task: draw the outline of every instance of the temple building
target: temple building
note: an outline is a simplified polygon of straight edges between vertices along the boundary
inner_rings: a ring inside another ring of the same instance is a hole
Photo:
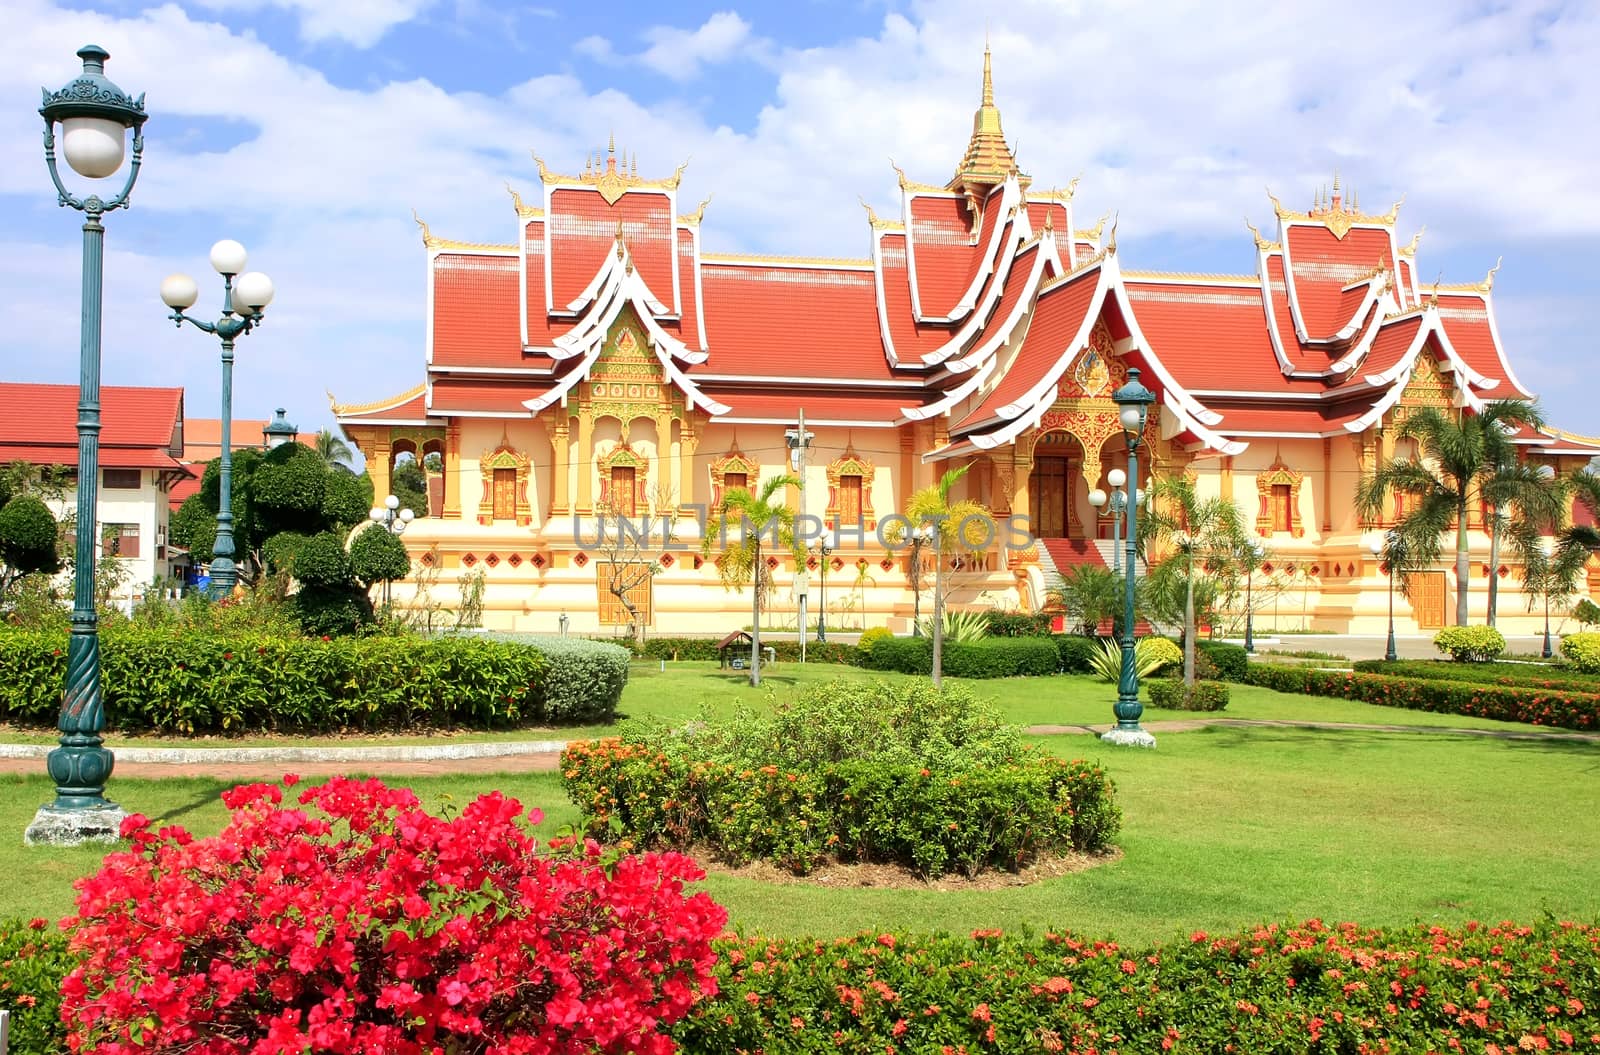
[[[432,464],[434,505],[404,538],[415,559],[445,582],[482,569],[487,627],[551,632],[565,613],[574,632],[594,632],[626,620],[594,541],[597,509],[673,520],[672,543],[659,546],[659,572],[632,595],[654,633],[721,632],[749,623],[749,594],[725,589],[701,546],[697,510],[717,506],[725,493],[792,470],[787,436],[802,411],[812,437],[805,466],[805,513],[848,528],[829,553],[768,556],[777,584],[771,622],[792,624],[798,572],[815,613],[824,574],[830,624],[904,627],[914,606],[903,553],[879,538],[878,524],[952,467],[970,465],[955,494],[1031,524],[1032,542],[1001,536],[981,555],[947,555],[958,604],[1039,609],[1056,572],[1071,563],[1111,563],[1111,525],[1088,498],[1127,457],[1113,394],[1135,366],[1156,397],[1141,451],[1141,476],[1192,472],[1202,493],[1230,498],[1245,508],[1268,551],[1263,577],[1295,580],[1281,603],[1314,629],[1376,633],[1385,624],[1389,577],[1364,544],[1404,510],[1387,509],[1382,523],[1362,523],[1352,501],[1359,478],[1401,451],[1395,427],[1420,405],[1475,410],[1491,399],[1533,396],[1516,378],[1494,322],[1492,270],[1478,283],[1429,285],[1418,278],[1418,238],[1398,240],[1398,207],[1367,213],[1337,180],[1302,213],[1273,200],[1277,229],[1254,237],[1254,274],[1193,274],[1124,269],[1114,227],[1076,223],[1072,186],[1047,190],[1022,171],[1001,127],[986,51],[980,102],[968,147],[948,182],[924,185],[899,173],[900,215],[863,217],[868,256],[841,259],[718,254],[702,248],[703,202],[691,210],[678,198],[682,168],[666,179],[641,178],[636,161],[610,147],[567,176],[538,163],[541,193],[530,201],[512,191],[517,233],[506,245],[450,241],[421,226],[427,259],[427,319],[421,383],[393,397],[332,407],[341,426],[364,453],[380,496],[399,457]],[[1454,568],[1440,565],[1396,601],[1402,632],[1447,624],[1454,609]],[[1566,471],[1600,453],[1600,442],[1551,429],[1517,436],[1529,459]],[[1486,610],[1488,542],[1478,510],[1469,591],[1477,622]],[[1501,625],[1533,630],[1512,567],[1502,567]]]

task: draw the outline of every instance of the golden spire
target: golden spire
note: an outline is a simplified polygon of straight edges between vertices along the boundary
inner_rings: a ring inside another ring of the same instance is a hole
[[[970,200],[981,200],[988,188],[1005,180],[1009,175],[1016,174],[1026,182],[1017,168],[1014,151],[1008,146],[1003,132],[1000,112],[995,104],[992,77],[992,56],[986,45],[984,57],[981,104],[974,114],[972,136],[955,175],[947,186],[949,190],[966,192]]]

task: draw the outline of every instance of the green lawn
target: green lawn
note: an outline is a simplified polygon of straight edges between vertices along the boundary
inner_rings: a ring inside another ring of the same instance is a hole
[[[980,927],[1057,927],[1134,942],[1281,918],[1357,919],[1368,924],[1533,917],[1546,910],[1567,918],[1600,919],[1600,780],[1600,746],[1576,741],[1513,741],[1432,734],[1256,728],[1215,728],[1163,735],[1157,751],[1111,750],[1082,735],[1041,738],[1057,753],[1102,759],[1116,781],[1125,816],[1121,861],[1028,887],[979,892],[816,888],[713,876],[706,888],[730,910],[734,925],[752,932],[838,934],[868,928],[965,931]],[[0,868],[14,877],[0,892],[0,915],[58,916],[70,908],[69,881],[95,868],[96,851],[24,849],[18,840],[0,846]],[[216,798],[224,783],[197,779],[150,780],[114,779],[113,794],[126,807],[203,834],[217,831],[224,814]],[[576,819],[555,774],[422,778],[411,783],[431,806],[498,788],[544,810],[550,832]],[[18,834],[51,791],[45,777],[0,777],[0,826]],[[654,680],[659,688],[689,695],[676,676]],[[1038,700],[1012,700],[1014,711],[1041,707]],[[1291,706],[1263,699],[1251,707]]]
[[[907,677],[830,664],[781,663],[764,674],[761,689],[750,689],[745,672],[719,671],[714,664],[703,662],[668,663],[664,672],[657,661],[635,662],[620,707],[620,716],[682,721],[695,716],[704,706],[716,715],[743,705],[767,705],[819,681],[835,678],[898,680]],[[1250,686],[1231,685],[1231,703],[1220,717],[1529,731],[1526,725],[1462,716],[1447,716],[1331,698],[1292,695]],[[1083,675],[985,681],[946,680],[952,684],[964,684],[996,701],[1010,720],[1023,725],[1077,725],[1110,723],[1115,687]],[[326,737],[163,738],[107,736],[108,746],[167,746],[400,745],[436,743],[446,737],[454,741],[514,741],[602,736],[613,730],[605,726],[570,727],[398,735]],[[46,729],[0,727],[0,743],[53,743],[56,737]],[[1146,720],[1194,719],[1194,713],[1146,708]]]

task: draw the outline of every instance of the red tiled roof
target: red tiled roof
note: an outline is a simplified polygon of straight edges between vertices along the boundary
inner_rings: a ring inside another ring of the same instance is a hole
[[[681,307],[681,321],[674,326],[668,325],[669,330],[675,329],[675,334],[689,349],[699,351],[702,347],[702,339],[695,281],[695,248],[693,231],[679,229],[676,233],[679,268],[679,299]]]
[[[181,439],[176,432],[183,419],[183,388],[170,387],[102,386],[100,447],[135,447],[181,451]],[[0,382],[0,400],[7,412],[0,416],[0,445],[65,445],[76,450],[78,385],[10,383]]]
[[[1381,326],[1365,361],[1354,372],[1359,376],[1384,373],[1396,365],[1410,348],[1424,319],[1420,312],[1394,321]]]
[[[1124,284],[1140,327],[1155,354],[1182,387],[1191,390],[1237,390],[1259,392],[1319,394],[1326,388],[1322,381],[1289,379],[1283,373],[1271,345],[1258,287],[1128,279]]]
[[[1308,337],[1314,339],[1331,337],[1350,322],[1366,291],[1365,287],[1345,292],[1343,287],[1380,264],[1392,268],[1389,233],[1383,229],[1356,227],[1349,229],[1341,240],[1322,224],[1291,224],[1288,228],[1285,247],[1291,263],[1290,283],[1294,302],[1298,307]]]
[[[671,199],[663,192],[626,192],[612,205],[594,189],[559,188],[553,191],[546,221],[549,225],[552,274],[552,308],[563,311],[589,284],[602,265],[605,255],[614,250],[619,221],[622,226],[622,235],[636,268],[653,295],[670,309],[674,298],[672,278],[674,218],[671,214]]]
[[[431,411],[435,414],[446,414],[463,411],[492,413],[516,416],[531,416],[531,412],[523,405],[523,401],[538,397],[549,390],[550,384],[542,380],[532,383],[525,380],[487,379],[472,379],[450,377],[436,379],[431,386]]]
[[[180,459],[185,462],[205,462],[221,455],[221,419],[199,418],[187,418],[184,423],[183,434],[184,443]],[[230,439],[233,449],[244,447],[260,447],[264,445],[263,429],[269,424],[268,420],[232,418]]]
[[[184,465],[164,449],[116,447],[101,446],[98,453],[98,463],[103,468],[145,468],[171,470],[185,470]],[[77,466],[78,448],[75,442],[71,444],[18,444],[0,443],[0,465],[16,461],[24,461],[34,465],[50,465]]]
[[[1474,294],[1455,295],[1441,293],[1438,298],[1440,319],[1451,345],[1466,364],[1484,376],[1502,382],[1494,388],[1479,393],[1491,399],[1531,398],[1531,394],[1521,389],[1511,378],[1495,341],[1487,304],[1481,296]]]
[[[1028,291],[1028,280],[1035,263],[1034,257],[1040,250],[1037,242],[1015,255],[997,305],[986,321],[984,327],[972,341],[974,347],[993,337],[1002,327],[1006,326],[1024,293]],[[994,279],[990,279],[984,290],[986,297]]]
[[[497,256],[442,252],[434,259],[433,358],[434,366],[524,367],[518,307],[519,264],[515,255]]]
[[[191,464],[187,468],[193,475],[173,481],[169,486],[167,494],[170,510],[175,512],[188,498],[198,493],[201,485],[204,468],[203,464]]]
[[[1413,287],[1413,266],[1410,260],[1402,257],[1397,262],[1397,284],[1403,288],[1397,295],[1398,302],[1404,307],[1414,306]]]
[[[751,376],[802,376],[829,379],[883,380],[892,377],[879,338],[874,279],[870,269],[703,263],[704,306],[710,351],[709,359],[691,373]]]
[[[786,422],[795,420],[798,409],[804,409],[808,423],[823,423],[831,421],[862,421],[891,423],[900,418],[900,410],[909,402],[920,402],[915,393],[867,390],[852,392],[806,390],[776,392],[770,389],[705,386],[706,395],[731,408],[725,417],[773,419]]]
[[[920,363],[922,356],[940,347],[950,339],[955,328],[952,324],[919,324],[915,320],[910,297],[910,283],[906,252],[906,236],[902,233],[883,233],[880,237],[880,253],[885,314],[888,320],[889,333],[899,363]]]
[[[415,395],[402,402],[386,406],[386,401],[377,401],[359,406],[338,407],[336,416],[340,421],[363,420],[408,422],[425,420],[427,416],[427,408],[425,402],[425,390],[419,387]]]
[[[1366,413],[1371,407],[1371,401],[1351,400],[1332,405],[1322,402],[1290,402],[1268,405],[1228,406],[1213,400],[1207,405],[1222,414],[1222,422],[1214,427],[1214,431],[1229,436],[1240,434],[1321,434],[1333,432]]]
[[[1033,234],[1037,235],[1046,225],[1047,218],[1061,240],[1063,249],[1071,234],[1069,227],[1070,221],[1067,207],[1058,201],[1029,201],[1026,206],[1027,213]]]
[[[915,280],[921,312],[926,316],[941,317],[949,315],[969,285],[976,269],[976,260],[986,245],[998,217],[998,208],[985,208],[982,229],[976,245],[972,241],[970,215],[963,198],[938,195],[915,195],[910,202],[909,246],[915,265]]]
[[[1101,270],[1097,265],[1051,288],[1038,297],[1029,329],[1022,346],[1003,378],[972,412],[968,414],[952,433],[962,432],[992,420],[1001,408],[1021,398],[1064,356],[1069,356],[1077,350],[1067,344],[1079,331],[1101,278]]]

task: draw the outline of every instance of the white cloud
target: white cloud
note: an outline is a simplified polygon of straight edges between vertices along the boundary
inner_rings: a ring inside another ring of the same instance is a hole
[[[375,398],[420,378],[423,257],[409,213],[414,206],[440,234],[485,241],[510,241],[516,231],[502,182],[537,192],[530,146],[556,168],[575,172],[612,129],[652,176],[693,155],[679,203],[686,210],[714,191],[703,238],[707,249],[863,255],[868,241],[857,194],[888,215],[898,208],[890,155],[915,179],[943,182],[963,150],[978,97],[982,34],[967,4],[927,0],[914,21],[891,13],[874,35],[803,50],[781,50],[732,11],[714,15],[696,30],[652,29],[635,60],[680,71],[753,55],[775,74],[775,89],[746,128],[709,121],[703,100],[594,91],[551,66],[501,94],[451,93],[424,79],[345,89],[230,26],[197,20],[171,4],[123,19],[59,10],[45,0],[15,0],[0,47],[0,98],[23,99],[72,75],[72,51],[91,38],[112,51],[111,77],[147,97],[152,116],[135,211],[108,223],[113,250],[163,249],[108,261],[108,319],[121,319],[120,352],[140,357],[148,381],[189,385],[192,412],[213,402],[212,371],[194,368],[196,337],[160,327],[151,292],[166,269],[200,270],[213,239],[238,232],[281,294],[245,370],[304,419],[321,410],[324,383],[345,399]],[[1061,5],[1042,2],[1014,7],[991,26],[996,90],[1008,134],[1039,186],[1063,185],[1080,172],[1079,222],[1119,209],[1121,244],[1132,267],[1174,263],[1140,251],[1158,237],[1229,240],[1236,250],[1202,266],[1247,271],[1253,263],[1240,215],[1272,219],[1263,184],[1300,209],[1337,166],[1371,209],[1409,193],[1401,227],[1428,224],[1421,265],[1430,276],[1462,246],[1529,245],[1558,233],[1576,243],[1575,260],[1600,256],[1600,199],[1591,192],[1600,146],[1581,134],[1600,89],[1600,8],[1583,7],[1552,21],[1517,1],[1468,18],[1364,0],[1341,6],[1336,17],[1292,5],[1259,5],[1220,28],[1214,12],[1188,5]],[[35,346],[76,349],[75,225],[0,227],[0,311],[21,323],[0,334],[0,373],[43,369]],[[0,192],[8,203],[49,203],[36,115],[21,105],[0,108]],[[203,130],[216,119],[246,120],[255,131],[245,142],[207,152]],[[1553,336],[1528,330],[1552,366],[1575,354]],[[1498,247],[1448,272],[1446,280],[1480,277]],[[612,45],[597,35],[578,45],[581,53],[617,61]],[[1512,251],[1500,280],[1509,296],[1519,261]],[[1501,324],[1514,344],[1519,324],[1509,305]],[[402,19],[421,7],[413,0],[391,10]],[[40,248],[61,231],[59,251]]]
[[[302,39],[315,43],[336,40],[361,48],[373,47],[393,26],[409,22],[438,0],[195,0],[199,5],[211,10],[227,12],[253,12],[265,7],[278,7],[294,13],[298,17]]]
[[[699,28],[688,30],[671,26],[655,26],[645,30],[641,36],[650,45],[638,54],[626,55],[619,53],[609,39],[598,35],[586,36],[574,46],[575,52],[610,66],[636,62],[675,81],[689,81],[699,76],[704,66],[720,64],[739,57],[758,59],[771,55],[771,42],[752,36],[751,25],[734,11],[714,12]]]

